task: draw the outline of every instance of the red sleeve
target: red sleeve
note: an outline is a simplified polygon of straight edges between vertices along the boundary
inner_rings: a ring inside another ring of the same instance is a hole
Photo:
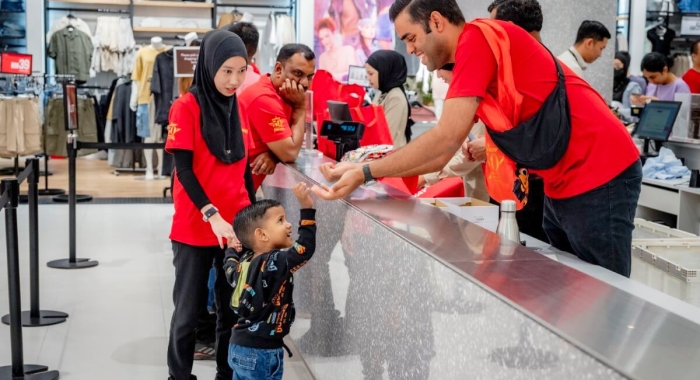
[[[455,56],[455,65],[453,71],[453,78],[447,94],[446,99],[462,97],[485,97],[489,85],[496,79],[497,73],[497,66],[495,58],[491,49],[486,39],[481,31],[476,26],[466,25],[460,37]]]
[[[172,150],[194,150],[194,135],[199,115],[195,115],[196,104],[190,104],[196,101],[191,94],[187,94],[174,102],[171,108],[169,116],[170,123],[168,127],[168,134],[166,144],[166,151],[172,154]]]
[[[259,134],[264,143],[271,143],[291,137],[292,135],[291,129],[283,106],[278,99],[266,95],[256,98],[249,106],[250,111],[248,114],[249,126]]]
[[[252,136],[250,129],[248,117],[248,113],[243,103],[239,101],[238,104],[239,115],[240,123],[246,147],[248,152],[249,152],[256,147],[253,141]]]

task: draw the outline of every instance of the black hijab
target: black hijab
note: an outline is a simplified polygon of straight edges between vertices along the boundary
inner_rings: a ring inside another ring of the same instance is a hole
[[[404,57],[398,52],[391,50],[378,50],[369,56],[366,63],[378,71],[379,89],[382,93],[382,96],[386,96],[392,89],[399,88],[403,91],[405,96],[404,84],[407,77],[407,65]],[[411,107],[406,96],[408,107],[408,115],[407,124],[405,132],[408,141],[410,141],[411,133],[411,127],[414,123],[411,119]]]
[[[621,102],[625,91],[630,80],[627,74],[629,70],[630,62],[630,57],[626,54],[622,52],[615,53],[615,59],[620,60],[623,64],[623,69],[615,69],[614,74],[613,100]]]
[[[202,135],[211,153],[218,159],[227,164],[231,164],[241,160],[245,157],[245,149],[239,117],[237,100],[235,95],[228,97],[220,93],[216,88],[214,80],[216,74],[225,61],[233,57],[242,57],[247,61],[248,56],[243,42],[238,36],[231,32],[223,30],[213,30],[205,34],[200,49],[192,86],[189,90],[196,99],[200,107]]]

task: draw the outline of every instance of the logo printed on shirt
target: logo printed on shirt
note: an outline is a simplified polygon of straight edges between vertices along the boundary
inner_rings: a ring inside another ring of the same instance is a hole
[[[273,129],[274,133],[281,133],[285,131],[284,122],[283,118],[278,117],[274,117],[269,124]]]
[[[168,126],[168,135],[167,139],[175,141],[176,139],[176,134],[182,130],[176,126],[178,125],[173,123]]]

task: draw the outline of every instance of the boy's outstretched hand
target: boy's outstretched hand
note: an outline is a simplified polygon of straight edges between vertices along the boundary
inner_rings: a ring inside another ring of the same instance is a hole
[[[302,183],[298,183],[293,190],[295,196],[300,203],[302,209],[306,209],[313,208],[313,201],[310,195],[310,192],[306,184]]]

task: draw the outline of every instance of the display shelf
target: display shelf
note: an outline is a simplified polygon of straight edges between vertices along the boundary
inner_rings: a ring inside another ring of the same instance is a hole
[[[139,7],[156,7],[179,8],[193,8],[210,9],[214,7],[213,3],[192,2],[176,1],[169,1],[147,0],[135,0],[133,4]]]
[[[130,0],[108,0],[104,1],[90,0],[47,0],[48,3],[64,3],[83,4],[94,5],[98,6],[103,5],[122,5],[126,6],[130,5]]]
[[[4,10],[0,9],[0,14],[22,14],[26,12],[25,10]]]
[[[179,33],[186,34],[192,32],[201,33],[205,33],[213,29],[211,28],[188,28],[166,27],[133,27],[133,32],[136,33]]]

